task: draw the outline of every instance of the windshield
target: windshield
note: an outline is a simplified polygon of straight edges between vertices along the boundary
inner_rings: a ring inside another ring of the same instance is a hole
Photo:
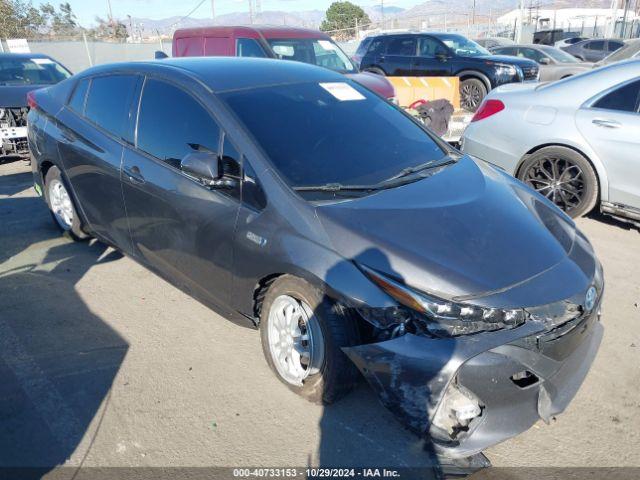
[[[339,46],[330,40],[318,39],[268,39],[267,41],[276,55],[280,59],[298,61],[331,69],[342,73],[347,72],[355,72],[356,70],[353,64],[346,54],[341,50]]]
[[[453,51],[456,55],[466,57],[474,57],[490,55],[490,52],[475,42],[464,37],[465,36],[454,34],[443,34],[436,37]]]
[[[236,114],[263,149],[282,178],[293,188],[330,184],[353,185],[373,185],[388,179],[409,167],[414,167],[430,161],[450,160],[445,151],[418,125],[395,107],[354,82],[343,81],[327,83],[307,83],[280,85],[222,93],[221,97]]]
[[[640,40],[635,40],[633,41],[627,41],[624,46],[620,48],[606,57],[603,61],[603,63],[610,63],[630,58],[640,51]]]
[[[55,84],[71,76],[71,74],[65,68],[48,58],[2,58],[0,61],[0,85],[48,85]]]
[[[575,57],[557,48],[546,46],[538,46],[543,52],[554,60],[560,63],[580,63],[580,61]]]

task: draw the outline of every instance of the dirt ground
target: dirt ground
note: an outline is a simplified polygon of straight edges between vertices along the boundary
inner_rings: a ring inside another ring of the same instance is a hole
[[[355,465],[420,466],[429,461],[421,442],[398,423],[378,402],[365,382],[345,399],[330,407],[315,406],[295,396],[276,379],[264,362],[257,332],[233,325],[131,260],[97,242],[74,244],[59,235],[43,202],[33,192],[30,169],[24,163],[0,164],[0,466],[74,465],[97,466],[256,466]],[[579,225],[592,241],[605,269],[604,340],[592,370],[568,410],[549,426],[539,422],[530,431],[485,452],[495,466],[640,466],[640,232],[623,224],[597,217],[578,220]]]

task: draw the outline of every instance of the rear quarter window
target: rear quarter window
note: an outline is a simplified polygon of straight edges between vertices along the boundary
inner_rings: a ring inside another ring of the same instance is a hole
[[[125,138],[126,123],[131,102],[138,79],[137,75],[111,75],[92,78],[85,106],[84,116],[117,138]]]
[[[86,95],[88,90],[89,84],[89,79],[83,79],[77,83],[69,101],[68,105],[71,109],[80,114],[84,114],[84,110]]]

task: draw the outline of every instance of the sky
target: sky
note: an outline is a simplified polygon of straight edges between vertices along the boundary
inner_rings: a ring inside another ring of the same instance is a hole
[[[160,19],[175,16],[183,16],[189,13],[202,0],[110,0],[114,17],[125,20],[127,15],[144,18]],[[106,19],[108,10],[108,0],[68,0],[81,25],[86,27],[94,23],[96,14]],[[262,0],[262,10],[302,11],[307,10],[326,10],[333,0]],[[248,11],[248,0],[215,0],[216,15],[242,11]],[[405,9],[424,2],[424,0],[384,0],[385,6],[397,6]],[[203,4],[191,15],[196,18],[209,18],[211,14],[211,0],[204,0]],[[350,0],[354,3],[363,7],[367,7],[380,4],[380,0]],[[57,6],[61,0],[32,0],[35,5],[49,2]]]

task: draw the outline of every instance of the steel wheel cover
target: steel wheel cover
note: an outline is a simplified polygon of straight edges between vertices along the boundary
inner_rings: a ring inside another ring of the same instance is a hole
[[[48,195],[52,211],[58,224],[65,230],[70,230],[72,226],[74,218],[74,211],[71,199],[63,183],[58,179],[53,179],[48,186]]]
[[[324,359],[324,340],[320,326],[310,307],[304,302],[287,295],[281,295],[275,299],[269,312],[267,337],[271,356],[277,371],[284,380],[291,384],[299,386],[310,376],[319,373],[322,367]]]

